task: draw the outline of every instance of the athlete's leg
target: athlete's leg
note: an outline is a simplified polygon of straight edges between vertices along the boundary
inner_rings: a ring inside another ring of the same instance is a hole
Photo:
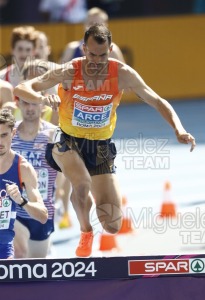
[[[14,226],[15,236],[14,241],[15,257],[18,258],[27,258],[28,256],[28,241],[30,237],[30,233],[26,226],[25,226],[17,220],[16,219]]]
[[[57,147],[55,145],[52,152],[53,157],[55,161],[61,169],[66,178],[70,180],[73,189],[71,199],[73,206],[80,224],[80,228],[82,232],[88,232],[92,230],[89,218],[89,214],[90,210],[92,204],[88,197],[91,186],[91,178],[86,168],[84,163],[76,151],[70,150],[63,152],[59,152]]]
[[[71,193],[72,187],[71,189],[71,184],[69,180],[69,179],[64,177],[62,185],[62,187],[61,187],[63,191],[61,199],[62,199],[64,210],[66,212],[68,212],[68,206],[70,205],[68,205]]]
[[[56,191],[55,195],[56,201],[57,201],[61,200],[63,205],[63,215],[60,221],[59,222],[59,228],[68,228],[71,226],[71,222],[69,214],[69,207],[70,197],[72,189],[71,184],[68,178],[65,177],[63,173],[58,172],[56,180]]]
[[[28,243],[28,258],[45,258],[47,256],[50,243],[50,237],[49,237],[45,240],[41,241],[29,240]]]
[[[121,227],[122,220],[121,201],[121,195],[119,186],[117,178],[115,174],[104,174],[92,176],[92,193],[95,199],[96,203],[96,210],[99,220],[106,231],[110,233],[115,233],[119,231]]]

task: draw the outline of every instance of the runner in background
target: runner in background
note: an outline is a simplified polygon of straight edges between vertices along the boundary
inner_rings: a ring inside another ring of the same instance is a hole
[[[65,229],[71,227],[72,225],[71,219],[69,213],[69,202],[71,191],[71,184],[69,180],[62,174],[64,173],[59,173],[57,177],[56,188],[56,207],[59,208],[60,213],[62,213],[62,217],[60,219],[58,224],[60,229]],[[52,63],[48,61],[51,52],[51,48],[48,42],[48,38],[46,34],[41,31],[36,31],[37,38],[35,52],[35,57],[46,62],[47,62],[47,67],[51,70],[58,67],[57,65]],[[48,106],[44,106],[42,119],[50,122],[58,126],[58,110],[53,110]],[[57,94],[57,86],[47,90],[45,94]],[[39,64],[43,65],[43,63],[39,60]]]
[[[26,213],[41,225],[46,223],[48,216],[47,210],[43,203],[41,195],[38,189],[38,185],[36,173],[31,164],[24,158],[11,149],[11,143],[15,133],[14,124],[15,126],[15,119],[11,112],[7,109],[2,109],[0,112],[0,212],[1,216],[0,221],[0,259],[14,258],[14,252],[13,241],[15,233],[14,232],[14,225],[16,218],[16,211],[19,209]],[[27,199],[23,198],[23,190],[25,190],[27,194]]]
[[[51,46],[49,45],[48,36],[42,31],[37,31],[36,29],[35,33],[37,37],[35,51],[35,58],[37,59],[41,59],[47,61],[49,61],[49,56],[51,53]]]
[[[88,10],[86,19],[84,25],[85,32],[88,28],[96,23],[103,24],[107,27],[108,27],[108,14],[103,10],[97,7],[94,7],[89,10]],[[85,54],[83,50],[83,40],[79,40],[81,41],[75,41],[69,42],[66,46],[63,54],[61,58],[61,63],[65,63],[75,58],[84,56]],[[111,58],[115,58],[125,63],[123,55],[119,47],[114,43],[113,44],[113,49],[110,55]]]
[[[41,74],[49,69],[53,70],[57,68],[57,64],[47,61],[51,52],[51,48],[48,42],[48,37],[44,32],[35,30],[35,28],[31,26],[24,26],[20,27],[15,27],[12,32],[11,39],[12,58],[13,64],[4,69],[0,73],[0,78],[2,78],[2,85],[7,86],[7,91],[9,86],[15,87],[19,83],[25,80],[30,76],[30,78],[36,77],[35,70],[29,69],[30,74],[28,74],[28,66],[32,64],[41,66],[40,67]],[[63,214],[59,224],[59,228],[68,228],[71,226],[71,222],[68,210],[68,201],[71,187],[70,186],[70,182],[65,178],[63,174],[59,174],[58,185],[56,192],[56,199],[62,200]],[[42,119],[52,123],[58,126],[58,111],[54,111],[48,106],[44,106],[42,110]],[[22,120],[21,110],[19,108],[16,102],[11,102],[11,94],[3,106],[11,109],[17,121]],[[51,94],[57,94],[57,87],[53,87],[46,91],[46,95]],[[6,92],[4,87],[4,89],[4,95]],[[38,60],[34,59],[38,57]]]
[[[62,189],[62,183],[65,177],[62,173],[58,173],[48,165],[45,159],[45,152],[47,143],[51,141],[54,130],[56,127],[52,124],[42,119],[42,111],[44,111],[44,105],[30,105],[22,100],[20,99],[16,101],[21,112],[22,120],[23,121],[17,122],[17,127],[16,134],[13,141],[12,148],[17,152],[24,156],[32,164],[38,175],[39,189],[43,198],[44,203],[48,210],[48,220],[46,224],[42,225],[34,221],[25,213],[20,210],[17,210],[17,221],[15,225],[15,230],[16,234],[15,239],[15,247],[16,257],[20,258],[33,257],[46,257],[49,250],[50,242],[50,234],[54,231],[55,201]],[[24,79],[27,80],[43,74],[49,70],[50,62],[39,60],[35,60],[25,66],[24,71]],[[48,91],[43,91],[46,96]],[[68,191],[69,185],[64,192]]]
[[[6,67],[0,71],[0,79],[1,79],[11,84],[13,88],[21,82],[22,82],[25,62],[30,62],[35,58],[34,53],[36,45],[36,39],[35,28],[32,26],[20,26],[16,27],[12,30],[11,39],[11,64]],[[4,106],[10,108],[12,111],[16,120],[16,121],[21,119],[21,115],[19,110],[17,106],[13,103],[11,101],[7,101]]]
[[[48,219],[45,224],[41,224],[32,218],[23,210],[17,207],[17,216],[14,228],[15,230],[15,240],[14,238],[15,254],[16,258],[42,258],[47,256],[50,244],[50,236],[54,230],[54,206],[55,184],[57,172],[48,165],[45,159],[45,151],[48,142],[52,140],[52,137],[55,127],[54,125],[41,119],[41,116],[43,105],[39,104],[29,104],[19,98],[18,103],[23,119],[16,124],[16,133],[12,142],[12,149],[27,159],[31,163],[37,174],[39,190],[43,199],[45,205],[48,211]],[[25,199],[27,196],[25,193]]]
[[[0,79],[4,80],[8,82],[14,87],[18,84],[23,80],[23,71],[24,65],[26,61],[28,62],[33,60],[34,58],[34,53],[36,45],[36,41],[35,28],[31,26],[22,26],[20,27],[15,27],[12,32],[11,37],[11,48],[12,60],[12,64],[0,71]]]

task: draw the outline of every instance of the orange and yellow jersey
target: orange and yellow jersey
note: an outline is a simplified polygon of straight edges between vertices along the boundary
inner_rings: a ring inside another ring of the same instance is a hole
[[[75,137],[93,140],[104,140],[112,137],[115,127],[117,118],[116,111],[121,99],[123,91],[118,91],[118,62],[113,59],[109,59],[108,66],[108,72],[107,77],[96,90],[92,90],[92,80],[89,81],[86,88],[82,75],[82,62],[84,58],[80,58],[73,60],[73,66],[75,70],[75,74],[69,90],[64,90],[62,84],[59,85],[58,93],[61,100],[61,103],[59,107],[59,124],[61,129],[67,134]]]

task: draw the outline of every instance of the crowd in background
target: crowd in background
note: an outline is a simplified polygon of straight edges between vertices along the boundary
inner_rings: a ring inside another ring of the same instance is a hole
[[[205,0],[137,0],[139,1],[128,0],[55,0],[0,0],[0,12],[1,24],[27,23],[50,22],[57,22],[80,23],[84,21],[86,17],[86,12],[91,8],[96,6],[106,11],[110,18],[114,18],[150,16],[173,15],[182,14],[201,13],[205,13]]]

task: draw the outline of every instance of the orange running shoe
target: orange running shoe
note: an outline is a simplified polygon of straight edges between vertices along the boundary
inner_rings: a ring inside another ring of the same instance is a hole
[[[90,256],[92,252],[93,236],[93,231],[89,232],[81,232],[81,236],[80,239],[79,244],[76,250],[76,256],[81,257],[88,257]]]

